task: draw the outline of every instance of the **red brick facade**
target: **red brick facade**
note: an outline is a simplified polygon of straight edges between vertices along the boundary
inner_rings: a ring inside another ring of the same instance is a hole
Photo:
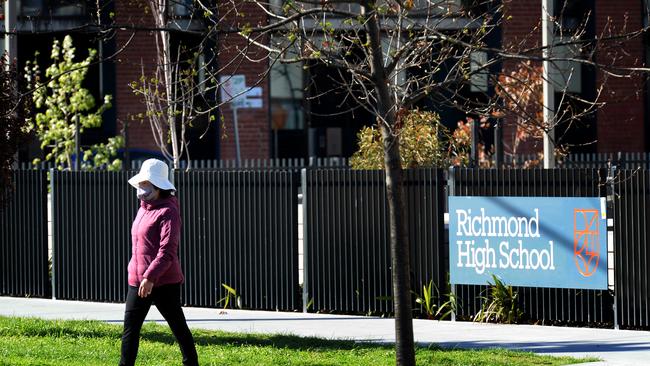
[[[598,83],[605,81],[606,88],[602,91],[607,104],[598,111],[598,152],[637,152],[645,150],[645,137],[643,85],[642,76],[637,74],[634,78],[614,78],[610,77],[605,80],[603,73],[598,73]],[[620,0],[616,1],[598,0],[596,14],[596,33],[608,35],[611,28],[612,34],[637,30],[643,28],[641,6],[640,1],[630,0]],[[642,66],[643,61],[643,46],[641,36],[629,41],[614,44],[611,48],[597,55],[599,62],[608,63],[613,63],[617,66]]]
[[[145,112],[144,104],[133,92],[129,84],[140,79],[142,72],[142,65],[146,66],[144,72],[151,71],[156,62],[155,35],[150,31],[127,30],[117,30],[116,35],[116,49],[122,50],[115,61],[116,65],[116,91],[115,100],[118,130],[123,127],[124,123],[128,123],[128,148],[137,148],[155,151],[159,150],[154,141],[150,124],[133,118],[139,114]],[[115,1],[115,15],[116,23],[139,27],[152,27],[153,23],[146,1],[142,0]]]
[[[633,78],[605,78],[603,72],[597,72],[597,85],[606,84],[599,101],[605,104],[597,113],[597,152],[645,151],[645,133],[642,77],[638,74]],[[528,47],[536,47],[541,45],[541,0],[507,0],[503,28],[503,45],[524,45]],[[613,33],[642,29],[642,15],[639,2],[634,0],[611,1],[607,0],[596,0],[595,19],[596,35],[607,35],[610,28]],[[642,66],[644,46],[640,36],[630,41],[614,44],[610,48],[597,54],[597,62],[606,64],[615,59],[615,66]],[[512,121],[506,121],[504,132],[505,152],[510,153],[516,129]],[[519,146],[518,153],[528,153],[541,152],[543,148],[541,140],[530,140]],[[512,64],[505,63],[504,68],[506,72],[512,69]]]
[[[238,109],[238,123],[241,159],[263,159],[270,158],[270,142],[271,130],[269,108],[269,83],[264,77],[269,66],[268,60],[258,47],[253,46],[247,47],[246,39],[236,34],[228,34],[220,38],[219,52],[219,64],[223,75],[233,75],[244,74],[247,86],[257,86],[262,88],[262,108],[254,109]],[[221,109],[224,120],[221,143],[221,158],[227,160],[236,159],[236,149],[232,109],[229,104]],[[234,14],[223,20],[224,24],[248,23],[252,26],[267,23],[266,14],[260,11],[258,5],[241,3],[238,12],[246,14],[245,18],[237,18],[234,12],[223,11],[224,14]]]
[[[140,79],[141,73],[141,64],[145,64],[145,72],[151,72],[156,62],[156,46],[153,32],[144,30],[136,31],[129,29],[117,31],[117,49],[123,49],[116,61],[116,96],[115,100],[119,129],[126,121],[128,125],[129,148],[136,148],[150,150],[155,152],[159,150],[154,141],[150,125],[146,121],[142,122],[134,117],[145,111],[142,100],[133,94],[129,84]],[[263,107],[258,109],[240,109],[238,114],[241,155],[242,159],[270,158],[270,129],[268,113],[268,82],[263,81],[258,84],[263,90]],[[222,74],[245,74],[247,86],[258,83],[268,66],[268,62],[261,55],[248,52],[252,60],[263,58],[257,63],[241,57],[239,51],[245,48],[247,42],[239,35],[229,35],[221,38],[221,44],[217,45],[219,49],[219,67],[224,68]],[[115,3],[116,23],[144,27],[153,27],[153,22],[145,0],[122,0]],[[224,119],[222,124],[221,159],[234,159],[236,155],[232,112],[228,105],[221,109]],[[247,5],[242,10],[247,14],[245,22],[266,21],[265,16],[255,5]]]
[[[257,85],[262,88],[263,107],[259,109],[240,109],[238,113],[241,154],[243,159],[270,158],[269,85],[263,78],[269,63],[262,54],[254,53],[255,47],[250,47],[246,53],[249,58],[241,58],[242,50],[246,49],[246,40],[240,36],[231,34],[220,38],[219,51],[219,67],[223,68],[222,75],[245,74],[247,86]],[[645,151],[645,134],[642,80],[641,76],[631,79],[604,78],[602,73],[597,73],[597,85],[605,81],[606,86],[600,100],[606,104],[597,114],[597,150],[601,152],[622,151]],[[157,151],[148,124],[134,121],[129,117],[145,111],[142,104],[127,85],[140,77],[142,63],[149,65],[155,64],[155,46],[153,33],[146,31],[123,30],[117,32],[117,49],[127,45],[116,61],[116,108],[119,128],[125,121],[129,122],[129,147]],[[529,48],[539,46],[541,42],[540,22],[541,16],[541,0],[505,0],[504,25],[502,29],[504,46],[514,45]],[[643,26],[638,1],[632,0],[596,0],[596,34],[600,34],[608,23],[614,32],[621,32],[627,25],[627,30],[639,29]],[[603,63],[617,56],[616,64],[621,66],[642,65],[644,47],[639,37],[597,55],[598,61]],[[144,0],[116,0],[115,9],[117,24],[151,25],[143,14],[147,5]],[[220,155],[221,159],[234,159],[236,155],[232,111],[227,104],[221,109],[223,117]],[[266,15],[253,4],[244,4],[241,10],[247,16],[227,19],[220,24],[243,21],[252,25],[263,24],[267,21]],[[516,130],[512,121],[506,121],[504,128],[505,152],[511,152]],[[542,148],[541,140],[532,139],[519,146],[518,153],[540,152]],[[506,73],[513,68],[514,63],[504,63]]]
[[[537,48],[541,45],[541,1],[537,0],[504,0],[504,7],[502,37],[502,44],[504,48],[512,48],[512,52],[517,52],[522,49]],[[512,154],[514,149],[517,130],[515,121],[506,118],[504,125],[503,132],[504,152],[508,154]],[[528,154],[540,151],[543,147],[541,139],[529,139],[524,141],[519,142],[515,153],[522,154]],[[506,61],[503,66],[506,74],[515,69],[517,64],[515,61],[510,62]]]

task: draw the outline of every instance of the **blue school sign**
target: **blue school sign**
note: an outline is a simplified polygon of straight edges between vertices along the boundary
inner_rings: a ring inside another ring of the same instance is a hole
[[[508,285],[518,286],[587,289],[607,289],[607,245],[605,204],[602,198],[530,197],[457,197],[449,197],[450,276],[452,284],[474,284],[483,285],[491,282],[493,273]]]

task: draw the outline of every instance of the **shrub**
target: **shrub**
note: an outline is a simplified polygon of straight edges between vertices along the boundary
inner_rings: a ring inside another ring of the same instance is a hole
[[[406,112],[402,117],[397,130],[400,140],[400,151],[402,168],[430,167],[434,166],[445,167],[450,165],[456,156],[467,152],[469,148],[465,140],[457,142],[445,127],[440,124],[440,118],[438,114],[426,111],[415,110]],[[374,127],[365,127],[358,133],[358,151],[354,153],[350,160],[350,164],[353,169],[383,169],[384,165],[383,143],[379,128]]]

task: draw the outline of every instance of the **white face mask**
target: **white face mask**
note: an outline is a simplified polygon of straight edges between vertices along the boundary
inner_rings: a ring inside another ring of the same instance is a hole
[[[138,199],[145,201],[151,201],[153,198],[154,193],[154,189],[152,187],[148,186],[149,187],[137,187],[137,192],[136,192]]]

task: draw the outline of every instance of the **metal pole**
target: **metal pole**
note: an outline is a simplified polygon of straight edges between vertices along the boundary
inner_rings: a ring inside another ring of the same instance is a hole
[[[75,157],[74,170],[79,172],[80,168],[80,162],[81,158],[80,153],[80,134],[79,119],[78,115],[73,116],[73,117],[75,124]]]
[[[304,167],[301,171],[302,191],[302,205],[303,239],[302,243],[303,251],[303,291],[302,295],[303,309],[304,314],[308,312],[309,302],[309,289],[308,284],[309,274],[308,245],[308,232],[307,209],[308,205],[307,194],[307,171]]]
[[[552,48],[554,33],[554,25],[552,17],[554,16],[554,0],[542,0],[542,39],[543,55],[544,59],[542,63],[543,71],[542,80],[543,78],[543,116],[545,131],[543,138],[544,154],[544,169],[555,168],[554,142],[555,138],[554,124],[555,122],[555,103],[554,88],[551,83],[550,74],[551,63],[548,59],[552,53]]]
[[[449,197],[455,196],[455,167],[451,166],[448,171],[447,188],[447,202],[449,201]],[[457,299],[456,292],[456,284],[451,282],[451,276],[450,279],[450,290],[452,295],[455,301]],[[456,321],[456,309],[452,308],[451,317],[451,321],[454,322]],[[451,216],[451,214],[449,211],[448,215]]]
[[[7,66],[8,68],[15,59],[16,59],[17,55],[16,29],[16,25],[17,9],[15,0],[7,0],[4,5],[5,13],[5,31],[8,33],[5,33],[5,49],[7,56]]]
[[[241,160],[240,145],[239,137],[238,124],[238,110],[237,106],[232,108],[233,112],[233,116],[234,132],[235,136],[236,152],[236,167],[240,167]]]
[[[619,323],[617,305],[616,273],[617,269],[616,262],[616,254],[614,230],[614,226],[616,203],[615,199],[616,195],[615,188],[616,166],[610,164],[608,171],[606,191],[607,207],[607,213],[608,221],[607,226],[608,239],[607,237],[608,245],[608,256],[609,254],[609,238],[611,232],[612,241],[611,245],[613,254],[613,262],[607,266],[613,268],[611,282],[613,286],[608,286],[613,296],[613,303],[612,307],[614,319],[614,329],[619,330]],[[610,217],[612,222],[610,227]]]
[[[56,225],[48,225],[48,232],[52,237],[51,260],[51,285],[52,299],[56,301],[56,289],[57,291],[56,282],[56,269],[57,263],[56,259],[57,243],[56,238],[57,240],[58,229]],[[55,223],[58,218],[55,217],[55,204],[57,204],[56,200],[54,176],[55,176],[55,171],[54,167],[49,169],[50,185],[50,204],[48,208],[52,222]]]
[[[16,29],[16,16],[17,18],[16,9],[16,0],[8,0],[4,2],[5,18],[5,31],[4,46],[7,58],[7,61],[5,66],[7,71],[9,71],[13,62],[17,56]],[[17,168],[18,156],[18,151],[14,155],[14,162],[13,169]],[[18,70],[16,70],[17,74]]]

